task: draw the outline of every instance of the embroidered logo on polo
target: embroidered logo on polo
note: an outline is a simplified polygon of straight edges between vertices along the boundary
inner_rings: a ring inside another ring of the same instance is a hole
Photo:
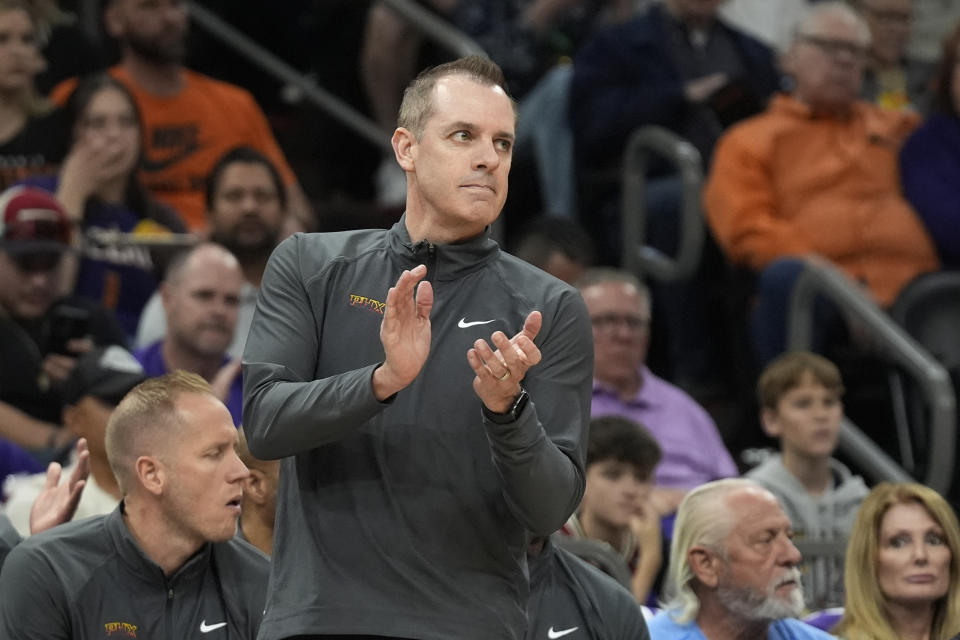
[[[371,298],[354,294],[349,294],[349,306],[358,306],[374,312],[383,315],[385,308],[385,303]]]
[[[577,626],[563,630],[555,631],[552,625],[549,630],[547,635],[550,640],[555,640],[561,638],[570,634],[577,630],[579,627]]]
[[[137,633],[138,626],[127,622],[109,622],[104,624],[106,635],[109,637],[114,638],[137,638]]]

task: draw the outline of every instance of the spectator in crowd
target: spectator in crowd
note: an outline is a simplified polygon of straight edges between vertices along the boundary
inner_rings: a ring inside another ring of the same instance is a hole
[[[133,351],[148,376],[158,376],[178,370],[196,373],[209,382],[215,395],[226,404],[237,426],[241,424],[242,397],[241,362],[228,356],[227,349],[234,337],[243,276],[237,259],[222,246],[212,243],[203,243],[179,254],[170,263],[161,291],[167,329],[164,339]]]
[[[571,285],[581,277],[586,269],[593,266],[596,259],[592,241],[588,233],[574,220],[545,216],[533,220],[522,231],[511,249],[512,254],[534,265]]]
[[[0,635],[11,640],[25,640],[119,635],[145,637],[196,637],[223,628],[220,637],[255,639],[263,613],[269,562],[261,552],[235,537],[242,493],[241,484],[248,472],[233,450],[238,435],[228,412],[199,375],[179,372],[140,384],[125,397],[110,418],[106,436],[108,456],[124,498],[111,514],[67,524],[26,540],[11,551],[0,575]]]
[[[801,257],[815,254],[831,261],[851,278],[865,286],[880,305],[889,306],[904,285],[919,274],[939,267],[933,246],[918,217],[901,194],[896,155],[903,140],[918,122],[915,114],[889,110],[858,100],[870,33],[860,17],[842,2],[818,3],[799,27],[785,63],[796,84],[791,95],[778,95],[764,114],[746,121],[728,133],[718,145],[704,195],[707,218],[714,235],[731,262],[748,267],[759,274],[751,337],[762,365],[781,353],[785,345],[787,299],[803,267]]]
[[[561,532],[579,539],[591,539],[606,543],[621,556],[632,574],[631,590],[638,603],[647,602],[662,564],[662,537],[659,514],[651,499],[654,471],[661,457],[661,449],[651,434],[641,425],[629,419],[617,416],[604,416],[591,419],[586,464],[586,488],[579,509],[569,518]]]
[[[244,275],[236,331],[228,352],[233,359],[241,357],[256,305],[256,300],[267,259],[282,238],[286,216],[286,193],[279,173],[267,157],[248,147],[239,147],[228,152],[217,162],[207,181],[206,197],[210,239],[224,246],[237,257]],[[160,296],[156,293],[145,307],[137,332],[136,345],[142,346],[163,338],[167,329]]]
[[[74,435],[85,439],[90,454],[83,464],[89,464],[90,476],[75,514],[77,519],[98,515],[105,515],[115,508],[121,496],[120,491],[107,459],[105,444],[106,425],[112,412],[121,399],[135,386],[146,379],[140,364],[122,347],[115,345],[86,353],[78,359],[77,365],[63,386],[63,426]],[[21,536],[29,536],[30,512],[33,502],[45,487],[46,474],[41,473],[30,476],[11,476],[4,485],[5,502],[2,509]],[[69,474],[80,461],[73,459],[62,471]]]
[[[38,96],[33,80],[43,67],[38,43],[43,25],[39,24],[31,3],[27,0],[0,0],[0,191],[32,174],[53,173],[66,152],[69,136],[63,114],[53,108],[50,103]]]
[[[790,521],[772,494],[748,479],[726,479],[705,484],[690,492],[680,506],[674,530],[668,579],[669,598],[663,610],[648,623],[651,637],[660,640],[703,638],[711,640],[732,640],[743,638],[762,640],[799,640],[828,639],[833,637],[797,620],[804,606],[799,565],[802,557],[792,542]]]
[[[79,251],[79,261],[66,275],[65,288],[79,296],[98,302],[115,314],[128,336],[133,337],[141,311],[157,286],[158,272],[148,247],[118,244],[117,231],[141,236],[186,232],[186,227],[173,210],[153,200],[138,179],[136,170],[140,162],[141,127],[135,102],[123,84],[104,73],[83,79],[67,102],[66,111],[73,136],[72,146],[57,176],[44,176],[28,179],[27,183],[55,193],[79,231],[75,238]]]
[[[912,25],[914,0],[856,0],[855,5],[869,27],[871,35],[861,96],[865,100],[873,102],[882,107],[894,109],[911,109],[922,112],[926,111],[930,80],[929,67],[915,64],[906,56]]]
[[[250,453],[242,427],[238,439],[237,452],[241,460],[250,471],[250,475],[244,480],[243,489],[242,513],[239,521],[237,535],[241,537],[268,555],[272,555],[277,491],[279,483],[280,462],[276,460],[259,460]]]
[[[846,554],[845,584],[846,598],[843,617],[834,632],[845,640],[857,640],[923,638],[954,638],[960,631],[960,529],[952,508],[937,492],[920,484],[908,483],[881,483],[873,489],[864,501],[857,515]]]
[[[103,18],[107,33],[119,41],[122,54],[120,65],[110,68],[109,73],[126,85],[136,99],[144,124],[142,180],[154,196],[173,207],[193,231],[201,231],[207,228],[203,197],[205,181],[216,161],[231,148],[244,145],[254,147],[269,157],[283,175],[291,212],[304,228],[313,228],[313,213],[307,199],[275,140],[264,115],[250,94],[239,88],[196,73],[183,67],[188,26],[187,4],[181,0],[163,0],[147,3],[136,0],[108,0]],[[75,84],[67,81],[55,88],[51,95],[59,103],[64,103]]]
[[[957,26],[944,42],[941,64],[937,76],[932,115],[906,140],[900,155],[900,169],[905,195],[921,217],[934,242],[945,268],[960,268],[960,211],[956,205],[960,192],[960,63],[960,26]]]
[[[79,298],[60,296],[60,269],[64,254],[71,248],[71,228],[67,215],[60,204],[48,192],[17,185],[0,194],[0,436],[34,452],[44,462],[73,439],[73,434],[59,427],[63,405],[59,387],[75,366],[77,357],[95,345],[122,344],[125,336],[113,316],[97,305]]]
[[[617,415],[628,417],[645,426],[659,442],[664,456],[655,473],[657,489],[654,493],[658,511],[664,515],[673,512],[685,491],[710,480],[737,475],[737,467],[724,445],[713,420],[704,409],[683,391],[655,375],[645,364],[650,335],[651,304],[647,288],[634,276],[624,271],[591,268],[577,283],[591,317],[595,353],[592,416]]]
[[[36,534],[68,521],[72,518],[81,498],[89,472],[87,461],[89,455],[85,438],[80,438],[76,444],[76,464],[65,481],[61,482],[62,468],[59,463],[51,462],[47,469],[44,486],[34,501],[30,513],[30,533]],[[6,515],[0,513],[0,569],[1,571],[8,553],[23,540]]]
[[[641,607],[625,588],[600,570],[554,544],[549,537],[539,537],[534,540],[528,549],[531,594],[528,609],[528,625],[525,638],[529,640],[541,640],[545,638],[560,638],[567,635],[594,640],[650,640]]]
[[[251,452],[261,459],[288,458],[282,462],[271,583],[263,640],[310,634],[361,634],[439,640],[452,637],[474,640],[521,638],[526,630],[527,579],[525,555],[531,535],[549,535],[562,526],[582,497],[592,355],[587,313],[576,290],[517,258],[502,253],[489,234],[506,198],[516,115],[499,67],[484,56],[470,56],[423,72],[407,89],[393,141],[397,161],[408,175],[406,214],[389,230],[366,230],[334,234],[298,234],[280,244],[268,264],[244,355],[245,427]]]
[[[771,50],[755,39],[730,27],[716,13],[723,0],[666,0],[655,4],[626,23],[599,32],[586,42],[575,57],[571,107],[578,156],[587,166],[619,160],[630,132],[642,125],[654,124],[667,127],[694,144],[705,160],[725,125],[746,113],[760,111],[765,101],[780,85]]]
[[[771,457],[746,475],[774,493],[790,519],[795,537],[802,540],[845,542],[850,533],[857,510],[868,491],[865,482],[832,456],[837,447],[843,411],[842,396],[844,389],[840,373],[834,364],[821,356],[809,352],[797,351],[782,355],[769,364],[758,379],[757,390],[762,425],[767,435],[780,440],[781,453]],[[843,573],[842,558],[817,558],[808,560],[804,573],[806,599],[809,609],[821,609],[843,605]]]

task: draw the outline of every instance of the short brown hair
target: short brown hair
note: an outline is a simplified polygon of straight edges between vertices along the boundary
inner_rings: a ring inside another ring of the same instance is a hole
[[[154,454],[158,445],[169,438],[169,428],[179,423],[176,405],[177,398],[183,393],[213,394],[210,385],[197,374],[179,370],[166,375],[146,380],[132,389],[123,399],[111,415],[106,428],[105,445],[108,460],[122,493],[126,495],[130,487],[135,460],[140,456]]]
[[[844,388],[839,370],[828,358],[806,351],[793,351],[782,355],[771,362],[762,372],[757,384],[757,397],[761,408],[775,410],[780,400],[787,392],[800,385],[805,374],[810,374],[819,383],[839,396],[843,396]]]
[[[662,456],[662,450],[658,442],[643,425],[631,419],[616,415],[593,417],[590,422],[586,467],[607,460],[614,460],[632,465],[636,468],[638,474],[647,479],[652,478],[656,467]]]
[[[500,86],[510,99],[515,115],[517,110],[515,101],[509,96],[504,75],[501,68],[486,56],[472,55],[426,69],[419,74],[405,89],[398,117],[398,126],[409,130],[418,141],[421,137],[433,110],[433,90],[438,80],[450,76],[464,76],[484,86]]]

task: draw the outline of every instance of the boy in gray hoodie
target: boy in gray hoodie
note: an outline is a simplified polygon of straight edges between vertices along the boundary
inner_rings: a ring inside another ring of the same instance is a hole
[[[825,542],[846,541],[859,506],[868,491],[864,481],[832,456],[837,446],[843,411],[842,397],[844,390],[839,370],[827,359],[809,352],[796,351],[784,354],[770,363],[761,374],[757,387],[763,428],[768,435],[780,439],[781,451],[746,474],[776,495],[790,519],[797,540],[811,540]],[[804,569],[804,586],[808,608],[815,609],[843,605],[843,557],[807,557]]]

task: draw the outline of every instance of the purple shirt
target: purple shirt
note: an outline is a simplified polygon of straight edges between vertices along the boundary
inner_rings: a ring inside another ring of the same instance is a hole
[[[133,356],[138,360],[143,367],[146,375],[150,377],[158,377],[168,373],[168,369],[162,354],[162,347],[163,341],[161,340],[133,352]],[[226,404],[236,426],[241,425],[242,403],[242,374],[238,373],[231,386]],[[224,365],[229,361],[229,357],[225,356],[223,361]]]
[[[595,417],[607,415],[618,415],[630,418],[644,425],[662,446],[663,457],[655,472],[655,479],[658,486],[687,489],[718,478],[738,476],[737,467],[724,445],[714,422],[707,412],[681,389],[654,375],[646,366],[641,367],[642,384],[636,395],[626,402],[621,401],[615,391],[594,379],[591,415]]]

